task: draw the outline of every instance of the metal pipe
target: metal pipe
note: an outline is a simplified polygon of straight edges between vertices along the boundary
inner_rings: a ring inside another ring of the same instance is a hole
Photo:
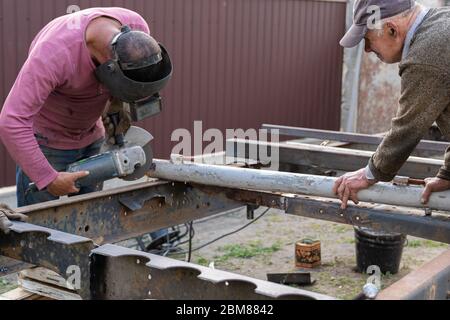
[[[272,171],[238,168],[227,166],[217,166],[177,161],[155,160],[153,170],[147,173],[149,177],[172,181],[186,182],[221,187],[285,193],[306,195],[330,198],[336,198],[331,189],[338,178]],[[359,192],[358,197],[360,201],[365,202],[411,207],[426,208],[437,210],[450,211],[450,191],[433,193],[427,206],[421,204],[421,195],[424,187],[416,186],[398,186],[387,183],[378,183],[370,188]]]

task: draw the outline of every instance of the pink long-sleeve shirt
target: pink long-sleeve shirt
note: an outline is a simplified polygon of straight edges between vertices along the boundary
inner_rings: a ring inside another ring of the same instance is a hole
[[[88,25],[93,19],[103,16],[114,18],[124,25],[129,25],[131,29],[150,33],[148,25],[138,13],[122,8],[92,8],[55,19],[42,29],[31,44],[28,58],[22,68],[6,100],[0,115],[0,137],[10,154],[31,180],[35,182],[39,189],[43,189],[56,179],[58,174],[46,159],[38,145],[63,150],[71,150],[83,148],[102,138],[105,134],[101,116],[110,97],[108,90],[98,82],[94,74],[95,67],[85,41],[85,32]]]

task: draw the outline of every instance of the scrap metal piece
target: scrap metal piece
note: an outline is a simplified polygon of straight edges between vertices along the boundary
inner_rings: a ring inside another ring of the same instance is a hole
[[[313,279],[311,273],[307,272],[295,272],[293,273],[271,273],[267,274],[267,278],[269,282],[271,282],[286,285],[298,285],[302,286],[307,285],[311,285],[315,283],[316,281],[317,280]]]
[[[64,278],[72,278],[74,286],[80,296],[86,299],[90,299],[90,270],[89,266],[90,262],[89,256],[91,251],[95,246],[92,240],[78,236],[22,222],[12,222],[11,232],[7,235],[0,234],[0,255],[26,262],[30,264],[46,268],[56,272]]]
[[[273,299],[314,300],[328,300],[333,298],[327,296],[251,278],[184,262],[112,245],[106,245],[93,250],[92,273],[94,277],[93,286],[94,299],[163,299],[202,300],[269,300]]]
[[[414,179],[407,177],[399,176],[395,176],[392,182],[392,183],[396,185],[400,185],[404,186],[415,185],[424,186],[426,185],[425,180],[418,179]]]

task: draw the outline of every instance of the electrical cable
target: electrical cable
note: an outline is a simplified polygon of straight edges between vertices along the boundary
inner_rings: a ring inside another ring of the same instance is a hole
[[[201,246],[194,249],[191,248],[187,251],[178,252],[175,254],[189,254],[189,256],[191,256],[193,252],[199,251],[200,250],[214,243],[227,237],[237,233],[245,229],[259,220],[267,214],[270,210],[270,208],[266,209],[261,215],[256,218],[249,223],[238,229],[232,232],[225,234],[220,237],[202,245]]]
[[[195,232],[193,232],[194,228],[193,227],[193,221],[191,221],[189,225],[189,244],[188,257],[187,262],[191,263],[192,251],[192,241],[195,234]]]

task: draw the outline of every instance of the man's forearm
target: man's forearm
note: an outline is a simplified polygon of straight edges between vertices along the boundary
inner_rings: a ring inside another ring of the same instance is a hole
[[[0,138],[11,156],[33,182],[35,182],[37,187],[41,190],[46,188],[49,184],[55,180],[58,175],[58,173],[50,164],[40,149],[38,144],[34,136],[31,128],[22,128],[18,120],[2,112],[0,116]]]

